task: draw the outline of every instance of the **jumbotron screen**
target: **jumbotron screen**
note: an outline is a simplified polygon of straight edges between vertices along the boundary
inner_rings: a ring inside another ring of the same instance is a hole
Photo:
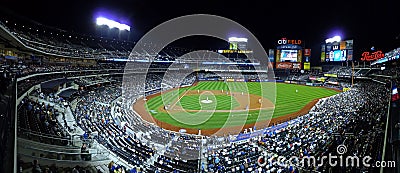
[[[281,54],[280,61],[283,62],[297,62],[297,60],[298,50],[281,50]]]

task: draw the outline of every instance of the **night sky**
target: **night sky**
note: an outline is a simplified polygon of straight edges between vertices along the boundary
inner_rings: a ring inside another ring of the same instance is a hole
[[[35,1],[3,0],[2,7],[16,14],[27,17],[43,24],[83,34],[96,35],[96,28],[94,24],[94,17],[100,11],[106,11],[114,16],[119,20],[128,22],[132,27],[130,40],[138,41],[141,36],[152,28],[166,21],[180,16],[192,14],[210,14],[222,16],[236,21],[251,31],[261,42],[265,49],[274,48],[278,39],[285,37],[292,39],[302,39],[307,48],[312,48],[312,59],[319,59],[320,45],[325,39],[339,33],[343,39],[354,39],[355,53],[356,58],[363,50],[368,50],[373,46],[377,49],[386,52],[400,46],[399,42],[400,26],[400,7],[395,0],[381,0],[375,1],[369,0],[356,2],[339,0],[310,2],[285,0],[269,1],[265,4],[260,1],[223,1],[215,0],[207,1],[203,0],[191,1],[174,0],[161,2],[145,0],[115,0],[91,1],[87,0],[51,1]],[[189,44],[183,41],[177,42],[178,46],[182,45],[191,48],[220,48],[226,46],[223,42],[203,37]]]

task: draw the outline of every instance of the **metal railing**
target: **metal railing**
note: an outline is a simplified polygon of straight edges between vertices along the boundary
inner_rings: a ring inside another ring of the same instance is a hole
[[[46,134],[43,134],[18,127],[18,137],[38,142],[46,144],[62,146],[66,146],[81,147],[83,143],[89,144],[93,144],[94,139],[83,139],[79,138],[82,136],[78,135],[73,135],[66,137],[62,137],[54,136]]]

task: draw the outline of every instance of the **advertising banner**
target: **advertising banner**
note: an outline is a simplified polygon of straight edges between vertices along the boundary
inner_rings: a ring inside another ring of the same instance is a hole
[[[338,42],[334,42],[333,44],[332,42],[332,50],[334,51],[339,50],[339,43]]]
[[[324,74],[325,77],[333,77],[337,78],[337,74]]]
[[[304,49],[304,56],[307,57],[311,56],[311,49]]]
[[[233,50],[237,50],[238,48],[238,43],[236,42],[233,42],[229,43],[229,49]]]
[[[275,58],[274,51],[274,49],[269,49],[269,53],[268,54],[269,58],[269,62],[274,62]]]
[[[297,54],[298,52],[297,58],[297,62],[302,62],[302,50],[298,50]]]
[[[336,85],[340,84],[336,81],[327,81],[326,83]]]
[[[334,61],[334,57],[335,57],[334,51],[330,51],[329,54],[329,61]]]
[[[258,79],[248,79],[248,82],[260,82],[260,80]]]
[[[341,56],[342,54],[340,50],[335,50],[333,53],[334,57],[333,55],[333,61],[341,61]]]
[[[281,60],[280,61],[281,56],[281,52],[282,51],[278,50],[276,52],[276,61],[274,62],[280,62]]]
[[[333,45],[329,44],[327,45],[326,46],[326,52],[330,52],[332,50],[332,46]]]
[[[326,62],[329,62],[330,60],[330,53],[328,52],[326,52],[326,54],[325,58]],[[333,51],[332,54],[333,56]]]
[[[353,59],[353,50],[348,50],[347,53],[347,61],[352,61]]]
[[[363,61],[368,61],[377,60],[385,57],[384,53],[381,51],[376,51],[374,52],[363,52],[361,56],[362,56],[361,59]]]
[[[325,54],[326,56],[325,52],[321,52],[321,62],[325,62]]]
[[[346,41],[341,41],[340,44],[340,50],[345,50],[346,48]]]
[[[277,46],[278,51],[279,50],[284,49],[299,50],[303,48],[299,45],[287,44],[283,45],[281,45]]]
[[[199,78],[199,81],[216,81],[220,79],[217,78]]]
[[[310,62],[305,62],[304,65],[304,70],[310,70]]]
[[[293,63],[292,68],[295,69],[301,69],[302,65],[301,67],[301,63]]]
[[[327,78],[321,77],[316,79],[318,80],[316,81],[325,82],[325,79]]]
[[[343,92],[349,91],[351,89],[349,88],[345,88],[347,87],[343,88]]]
[[[292,69],[293,65],[292,63],[288,62],[277,62],[276,64],[276,68],[281,69]]]
[[[346,40],[346,49],[353,49],[353,40]]]

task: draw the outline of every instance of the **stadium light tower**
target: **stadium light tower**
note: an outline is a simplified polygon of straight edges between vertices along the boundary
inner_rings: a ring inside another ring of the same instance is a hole
[[[120,30],[125,30],[130,31],[130,26],[128,26],[128,25],[117,22],[103,17],[100,17],[96,18],[96,24],[100,26],[105,25],[109,27],[110,28],[118,28]]]
[[[326,39],[325,42],[327,43],[340,42],[341,41],[341,37],[339,36],[334,36],[334,37]]]

